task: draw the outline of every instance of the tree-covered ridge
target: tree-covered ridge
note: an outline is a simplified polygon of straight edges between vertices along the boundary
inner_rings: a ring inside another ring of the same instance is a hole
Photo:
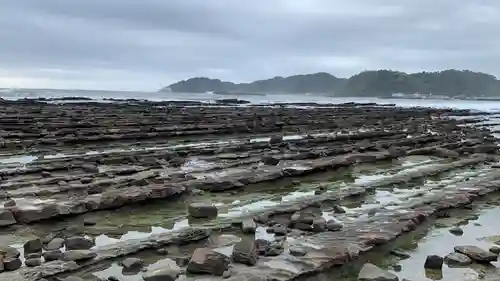
[[[327,73],[319,73],[303,75],[297,75],[286,77],[275,77],[270,79],[238,84],[219,80],[199,77],[181,81],[173,84],[160,91],[207,93],[207,91],[237,93],[323,93],[350,96],[386,96],[397,93],[410,94],[425,94],[455,96],[500,96],[500,81],[491,75],[479,72],[452,70],[448,70],[436,72],[423,72],[408,74],[403,72],[388,70],[379,70],[375,71],[364,71],[347,79],[339,78]]]

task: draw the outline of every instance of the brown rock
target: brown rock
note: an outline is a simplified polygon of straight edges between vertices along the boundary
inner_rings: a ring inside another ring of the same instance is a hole
[[[216,252],[211,249],[205,248],[199,248],[195,250],[187,267],[187,272],[195,274],[209,274],[222,276],[222,275],[229,267],[230,262],[230,258],[220,253]]]

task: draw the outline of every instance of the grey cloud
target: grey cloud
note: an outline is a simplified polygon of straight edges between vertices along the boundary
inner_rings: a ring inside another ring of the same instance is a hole
[[[239,1],[229,0],[143,0],[78,0],[4,0],[0,12],[0,86],[24,86],[104,88],[154,90],[168,83],[194,76],[210,76],[228,80],[245,81],[273,76],[322,71],[345,77],[365,69],[390,68],[406,71],[434,70],[450,68],[470,69],[500,75],[496,61],[500,58],[500,41],[496,35],[500,20],[500,1],[414,0],[407,1],[393,0],[274,0]]]

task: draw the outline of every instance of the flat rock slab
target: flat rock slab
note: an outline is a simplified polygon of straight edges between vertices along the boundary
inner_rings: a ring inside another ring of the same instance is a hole
[[[470,258],[466,255],[460,253],[454,252],[449,254],[444,257],[444,261],[449,265],[451,266],[456,265],[465,266],[463,265],[468,265],[472,263],[472,259]]]
[[[468,245],[464,245],[466,246],[458,246],[454,247],[455,252],[457,252],[466,255],[473,260],[479,262],[486,262],[484,263],[496,261],[498,260],[498,255],[488,251],[480,248],[476,246]]]
[[[370,263],[366,263],[362,268],[358,276],[358,281],[398,281],[398,277],[395,275],[374,265]]]

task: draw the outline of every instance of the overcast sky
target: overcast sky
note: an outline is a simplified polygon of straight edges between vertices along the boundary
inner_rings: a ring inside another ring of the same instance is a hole
[[[0,0],[0,87],[26,87],[140,90],[155,90],[170,83],[196,76],[203,76],[241,82],[271,77],[317,72],[328,72],[340,77],[346,77],[366,69],[390,68],[405,71],[440,70],[449,68],[468,69],[490,73],[500,78],[500,1],[495,0],[64,0]]]

